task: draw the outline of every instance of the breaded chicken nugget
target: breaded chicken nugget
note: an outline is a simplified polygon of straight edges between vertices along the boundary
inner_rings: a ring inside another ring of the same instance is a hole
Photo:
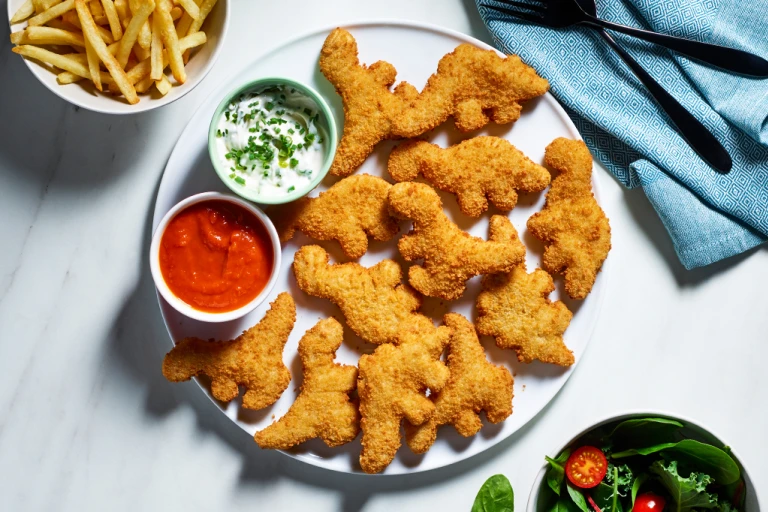
[[[434,395],[435,413],[428,421],[419,426],[405,424],[406,439],[409,447],[416,453],[425,453],[435,441],[438,427],[447,424],[452,424],[461,436],[470,437],[476,434],[482,427],[482,422],[479,416],[480,411],[485,410],[487,419],[492,423],[502,422],[512,414],[513,378],[507,369],[488,362],[473,325],[461,315],[453,313],[444,316],[444,322],[452,331],[448,347],[447,365],[450,372],[450,376],[444,388]]]
[[[393,260],[384,260],[372,267],[366,268],[356,263],[329,264],[329,254],[322,248],[316,245],[302,246],[295,254],[293,268],[299,288],[310,295],[327,299],[337,305],[343,313],[350,328],[365,341],[376,344],[395,342],[397,334],[405,323],[422,316],[416,312],[421,305],[421,296],[408,286],[401,283],[402,273],[400,266]]]
[[[350,400],[349,394],[357,388],[357,367],[334,363],[335,354],[343,340],[343,327],[332,317],[319,322],[303,336],[299,343],[298,351],[304,368],[304,378],[300,393],[286,414],[276,422],[255,434],[255,440],[261,448],[287,449],[311,439],[319,437],[330,447],[340,446],[353,440],[359,432],[359,416],[357,404]]]
[[[401,444],[401,424],[403,417],[415,425],[420,425],[431,417],[435,409],[434,403],[425,396],[426,388],[437,393],[445,384],[449,375],[448,369],[439,359],[450,336],[450,328],[443,326],[435,328],[426,316],[412,322],[398,334],[397,345],[385,344],[378,347],[372,355],[363,355],[359,362],[358,390],[360,401],[362,440],[362,450],[360,456],[360,465],[366,473],[382,472],[393,459]]]
[[[359,63],[357,45],[353,36],[345,30],[337,28],[328,35],[322,48],[319,63],[321,71],[336,89],[343,101],[345,117],[344,128],[333,163],[329,171],[331,175],[346,176],[352,173],[361,165],[377,143],[385,139],[392,138],[392,122],[418,93],[414,87],[405,82],[400,83],[393,92],[389,90],[395,81],[396,73],[395,67],[385,61],[379,61],[368,67]]]
[[[357,259],[366,253],[368,245],[367,235],[378,241],[389,241],[399,230],[398,221],[389,215],[387,207],[387,194],[392,185],[380,178],[364,174],[343,179],[315,198],[304,198],[289,204],[269,210],[269,214],[275,223],[282,242],[290,240],[297,229],[318,240],[337,240],[348,257]]]
[[[412,265],[409,270],[409,283],[418,291],[427,296],[438,297],[448,300],[458,299],[463,293],[468,279],[476,275],[508,271],[525,257],[525,248],[519,239],[515,229],[506,216],[491,216],[488,242],[475,237],[459,229],[443,212],[441,200],[435,191],[426,184],[408,182],[394,185],[388,195],[390,211],[396,216],[413,220],[413,230],[399,240],[398,247],[401,254],[408,261],[424,258],[423,266]]]
[[[478,317],[476,323],[478,333],[495,337],[497,346],[516,350],[518,360],[527,364],[537,359],[543,362],[556,364],[562,366],[571,366],[574,362],[573,352],[564,345],[563,336],[573,315],[561,301],[551,302],[547,297],[555,288],[551,276],[540,268],[528,275],[524,263],[515,267],[510,273],[483,277],[483,290],[477,298]]]
[[[439,61],[436,73],[430,77],[424,89],[412,103],[394,122],[394,134],[404,137],[415,137],[436,127],[453,115],[458,129],[465,132],[481,128],[490,121],[500,124],[512,123],[519,118],[521,109],[520,102],[542,95],[548,90],[549,84],[544,78],[539,77],[534,69],[524,64],[518,56],[512,55],[502,58],[493,50],[482,50],[469,44],[462,44]]]
[[[565,288],[570,297],[583,300],[589,294],[611,246],[609,221],[595,199],[591,188],[592,158],[584,142],[559,137],[546,148],[545,163],[561,173],[554,178],[542,211],[531,216],[527,223],[528,228],[535,237],[543,241],[546,247],[541,264],[549,273],[563,273],[565,277]]]
[[[243,407],[250,409],[261,409],[274,403],[288,386],[292,377],[283,362],[282,353],[296,319],[295,303],[288,293],[279,294],[262,320],[232,341],[207,341],[197,338],[184,338],[164,358],[162,370],[165,377],[172,382],[180,382],[202,374],[207,375],[212,381],[211,389],[214,397],[222,401],[231,401],[239,395],[238,384],[247,389],[243,397]]]
[[[477,217],[487,210],[489,199],[498,210],[509,211],[515,207],[518,198],[517,191],[538,192],[545,189],[550,184],[550,174],[545,168],[534,163],[508,141],[497,137],[483,136],[466,140],[445,150],[425,141],[407,141],[395,148],[389,156],[388,170],[393,179],[398,182],[413,181],[420,173],[438,189],[455,194],[462,212],[467,215]]]

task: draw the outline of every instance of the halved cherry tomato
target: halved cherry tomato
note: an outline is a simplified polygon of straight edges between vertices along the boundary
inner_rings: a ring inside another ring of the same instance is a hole
[[[571,454],[567,461],[565,466],[566,474],[571,483],[580,488],[591,488],[595,487],[602,481],[606,474],[607,470],[607,461],[605,456],[600,449],[590,446],[583,446]]]
[[[649,492],[637,496],[632,512],[662,512],[667,501],[661,496]]]

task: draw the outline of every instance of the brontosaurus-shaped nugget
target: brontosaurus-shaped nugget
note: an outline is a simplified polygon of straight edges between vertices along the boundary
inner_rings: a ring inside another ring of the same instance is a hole
[[[508,271],[525,257],[525,248],[519,239],[516,230],[506,216],[491,216],[488,242],[472,236],[458,228],[443,212],[441,200],[435,191],[426,184],[408,182],[394,185],[389,193],[389,210],[396,216],[413,220],[413,229],[411,233],[402,237],[398,242],[399,252],[408,261],[424,258],[423,266],[414,265],[409,268],[409,283],[418,291],[427,296],[453,300],[459,298],[465,290],[467,280],[476,275]]]
[[[555,288],[551,276],[540,268],[528,275],[524,263],[514,268],[510,273],[485,276],[483,280],[483,290],[477,298],[478,317],[476,322],[478,333],[495,337],[497,346],[516,350],[518,360],[527,363],[538,360],[563,366],[571,366],[574,362],[573,352],[564,345],[563,336],[573,315],[561,301],[551,302],[547,297]]]
[[[250,409],[260,409],[275,403],[290,383],[291,376],[282,359],[283,350],[296,319],[295,303],[288,293],[279,294],[262,320],[232,341],[207,341],[197,338],[184,338],[164,358],[162,372],[169,381],[180,382],[202,374],[210,376],[212,394],[217,400],[230,401],[239,395],[238,384],[247,389],[243,397],[243,407]]]
[[[561,173],[553,179],[543,210],[530,217],[527,224],[528,228],[535,237],[543,241],[546,246],[541,265],[550,273],[563,273],[565,277],[565,288],[570,297],[583,300],[592,289],[598,273],[611,248],[610,229],[607,217],[594,198],[591,185],[592,158],[584,142],[562,138],[558,138],[547,147],[545,153],[545,163]]]
[[[353,440],[359,432],[359,416],[357,404],[350,400],[349,394],[357,388],[357,367],[338,364],[334,362],[335,354],[343,340],[343,327],[332,317],[319,322],[303,336],[299,343],[298,350],[304,369],[304,378],[299,395],[286,414],[276,422],[256,433],[255,440],[261,448],[287,449],[311,439],[319,437],[330,447],[340,446]]]
[[[502,57],[492,50],[482,50],[469,44],[462,44],[439,61],[436,73],[430,77],[424,89],[405,111],[395,121],[393,133],[402,137],[415,137],[438,126],[453,115],[458,129],[462,131],[478,130],[490,121],[500,124],[512,123],[519,118],[521,109],[520,102],[545,94],[549,87],[547,80],[538,76],[535,70],[523,63],[519,57],[514,55]]]
[[[364,255],[368,246],[368,236],[380,241],[390,240],[399,230],[398,221],[389,215],[387,207],[387,194],[392,185],[380,178],[364,174],[343,179],[315,198],[304,198],[289,204],[270,210],[270,217],[274,220],[282,242],[290,240],[297,229],[318,240],[337,240],[348,257],[358,258]]]
[[[377,143],[385,139],[392,138],[392,122],[418,93],[414,87],[405,82],[400,83],[393,92],[389,90],[396,78],[396,70],[390,63],[379,61],[367,67],[359,62],[357,44],[353,36],[345,30],[337,28],[328,35],[322,48],[319,63],[321,71],[336,89],[343,101],[345,118],[343,133],[329,174],[340,176],[346,176],[352,173],[361,165]]]
[[[376,344],[395,342],[397,334],[405,323],[422,316],[416,312],[421,305],[421,297],[410,287],[401,283],[402,273],[399,264],[392,260],[384,260],[372,267],[366,269],[357,263],[329,264],[329,254],[321,247],[314,245],[300,247],[294,258],[294,272],[299,288],[310,295],[327,299],[337,305],[343,313],[350,328],[365,341]]]
[[[461,436],[470,437],[476,434],[482,427],[482,422],[478,414],[485,409],[487,418],[492,423],[498,423],[505,420],[512,413],[513,379],[508,369],[488,363],[483,347],[478,339],[474,326],[460,314],[451,313],[444,316],[444,322],[452,331],[448,347],[447,365],[451,375],[442,390],[434,395],[435,413],[428,421],[419,426],[405,424],[406,439],[409,446],[414,453],[425,453],[435,441],[438,427],[447,424],[452,424]]]
[[[360,456],[360,465],[366,473],[382,472],[393,459],[401,444],[401,425],[403,417],[416,426],[428,421],[436,409],[433,402],[425,396],[426,389],[437,393],[445,384],[449,375],[448,369],[439,359],[450,336],[450,328],[443,326],[435,328],[427,317],[420,317],[398,333],[397,345],[385,344],[378,347],[373,354],[362,356],[359,362],[358,390],[360,401],[362,440],[362,450]]]
[[[455,194],[462,212],[467,215],[477,217],[487,210],[489,199],[498,210],[509,211],[515,207],[518,198],[517,191],[536,192],[546,189],[550,182],[550,174],[545,168],[533,162],[506,140],[496,137],[482,136],[466,140],[447,149],[419,140],[405,142],[393,150],[388,160],[388,172],[398,182],[413,181],[420,173],[438,189]]]

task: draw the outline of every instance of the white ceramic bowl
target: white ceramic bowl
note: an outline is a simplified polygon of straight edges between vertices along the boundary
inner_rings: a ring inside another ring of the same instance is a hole
[[[223,46],[224,38],[228,28],[230,11],[230,0],[218,0],[216,4],[205,20],[202,29],[206,34],[207,42],[194,50],[186,66],[187,80],[182,86],[175,84],[167,95],[163,96],[153,90],[150,94],[139,94],[140,102],[132,106],[120,97],[115,97],[108,93],[99,93],[88,80],[66,85],[59,85],[56,80],[56,74],[46,65],[14,54],[12,58],[22,58],[30,70],[44,86],[63,99],[84,109],[107,114],[131,114],[148,111],[171,103],[185,95],[203,80],[216,61]],[[7,0],[8,19],[9,21],[25,0]],[[27,22],[11,25],[12,33],[26,28]]]
[[[601,420],[584,428],[547,455],[553,458],[557,457],[564,449],[589,431],[608,423],[639,417],[660,417],[679,421],[685,425],[683,432],[687,435],[700,441],[719,446],[731,446],[709,430],[686,418],[663,412],[642,411],[638,412],[628,412],[611,416]],[[760,509],[756,487],[751,479],[747,470],[739,458],[736,451],[732,449],[731,454],[741,469],[747,490],[744,510],[739,512],[759,512]],[[545,477],[549,465],[544,463],[535,480],[527,503],[526,512],[538,512],[538,504],[539,496],[543,489],[548,488]]]
[[[175,309],[187,317],[200,321],[217,323],[235,320],[247,314],[264,301],[274,286],[281,267],[281,246],[278,234],[274,225],[264,212],[251,203],[233,195],[211,192],[205,192],[188,197],[178,203],[166,213],[158,225],[153,235],[150,250],[150,269],[157,289],[162,297]],[[254,215],[262,223],[269,235],[273,248],[273,264],[272,273],[267,283],[261,293],[245,306],[228,312],[214,313],[197,310],[173,294],[165,282],[160,269],[159,258],[160,243],[164,232],[169,223],[179,212],[192,205],[208,200],[222,200],[232,203],[245,209]]]

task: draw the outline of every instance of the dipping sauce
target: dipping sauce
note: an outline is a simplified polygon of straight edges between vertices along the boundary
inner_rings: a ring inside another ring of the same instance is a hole
[[[325,157],[325,137],[318,126],[320,110],[314,100],[295,88],[286,86],[272,86],[267,88],[242,94],[230,102],[218,120],[216,135],[216,147],[220,165],[229,169],[229,179],[265,198],[278,198],[294,191],[307,188],[322,167]]]
[[[174,295],[194,308],[206,312],[228,312],[246,305],[259,295],[269,281],[274,265],[273,248],[268,232],[260,220],[247,210],[235,204],[221,200],[210,200],[192,205],[178,213],[167,226],[161,239],[159,253],[160,269],[164,280]]]

